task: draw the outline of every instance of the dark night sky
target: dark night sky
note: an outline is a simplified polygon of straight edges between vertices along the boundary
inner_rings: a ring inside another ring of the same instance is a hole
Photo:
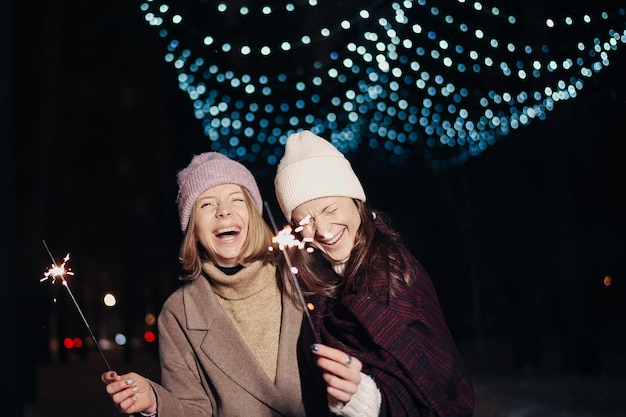
[[[101,291],[114,289],[123,294],[121,305],[126,315],[141,322],[146,309],[154,311],[176,285],[177,251],[181,237],[175,203],[175,174],[195,154],[207,149],[200,122],[193,117],[190,101],[177,89],[174,70],[163,62],[163,48],[154,30],[144,23],[137,2],[56,1],[31,10],[28,2],[14,2],[13,29],[0,42],[12,44],[12,58],[2,72],[13,96],[3,116],[4,186],[15,194],[4,201],[4,222],[3,259],[13,277],[9,290],[16,295],[9,305],[21,311],[19,329],[28,340],[39,329],[33,351],[23,350],[29,361],[41,362],[46,338],[45,322],[53,290],[38,281],[50,261],[41,242],[45,239],[56,257],[72,252],[73,284],[89,318],[99,319],[104,313],[97,308]],[[625,349],[623,300],[626,295],[626,195],[625,140],[626,89],[623,78],[626,58],[623,48],[611,57],[614,63],[591,81],[577,99],[559,105],[547,118],[515,132],[464,165],[447,171],[432,171],[417,157],[407,166],[374,165],[375,156],[363,150],[352,158],[372,205],[387,212],[432,276],[450,325],[471,366],[489,370],[492,342],[502,347],[509,367],[546,366],[543,358],[556,351],[562,366],[585,373],[597,354],[598,366],[608,366],[604,354]],[[265,197],[273,203],[272,168],[255,166]],[[614,277],[610,289],[601,284],[605,274]]]

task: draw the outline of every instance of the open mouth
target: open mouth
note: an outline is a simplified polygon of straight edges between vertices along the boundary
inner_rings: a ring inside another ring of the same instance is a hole
[[[333,237],[330,234],[330,239],[320,243],[327,245],[333,245],[339,241],[343,235],[345,231],[345,229],[341,229],[343,230],[337,235]],[[329,236],[324,236],[327,237]]]
[[[220,238],[224,238],[235,237],[239,235],[241,231],[240,228],[234,227],[227,227],[219,229],[214,233],[216,237]]]

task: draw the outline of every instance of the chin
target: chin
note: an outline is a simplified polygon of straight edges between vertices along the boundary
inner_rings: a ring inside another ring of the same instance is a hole
[[[328,254],[326,254],[326,256],[329,260],[333,262],[338,263],[346,261],[349,257],[349,253],[345,255],[342,253],[333,253],[332,255]]]

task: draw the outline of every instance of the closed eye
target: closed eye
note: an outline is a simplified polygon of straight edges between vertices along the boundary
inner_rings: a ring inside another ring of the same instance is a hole
[[[304,217],[304,218],[297,222],[297,224],[301,226],[305,226],[313,222],[314,220],[314,218],[312,216],[308,215]]]

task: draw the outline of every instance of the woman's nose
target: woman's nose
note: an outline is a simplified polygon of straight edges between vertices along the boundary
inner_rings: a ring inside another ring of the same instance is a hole
[[[218,218],[219,217],[223,217],[231,215],[231,213],[230,206],[227,204],[220,204],[218,207],[216,213]]]
[[[320,237],[323,238],[327,237],[327,236],[329,232],[329,227],[328,223],[321,221],[316,221],[314,225],[314,231],[315,235]]]

